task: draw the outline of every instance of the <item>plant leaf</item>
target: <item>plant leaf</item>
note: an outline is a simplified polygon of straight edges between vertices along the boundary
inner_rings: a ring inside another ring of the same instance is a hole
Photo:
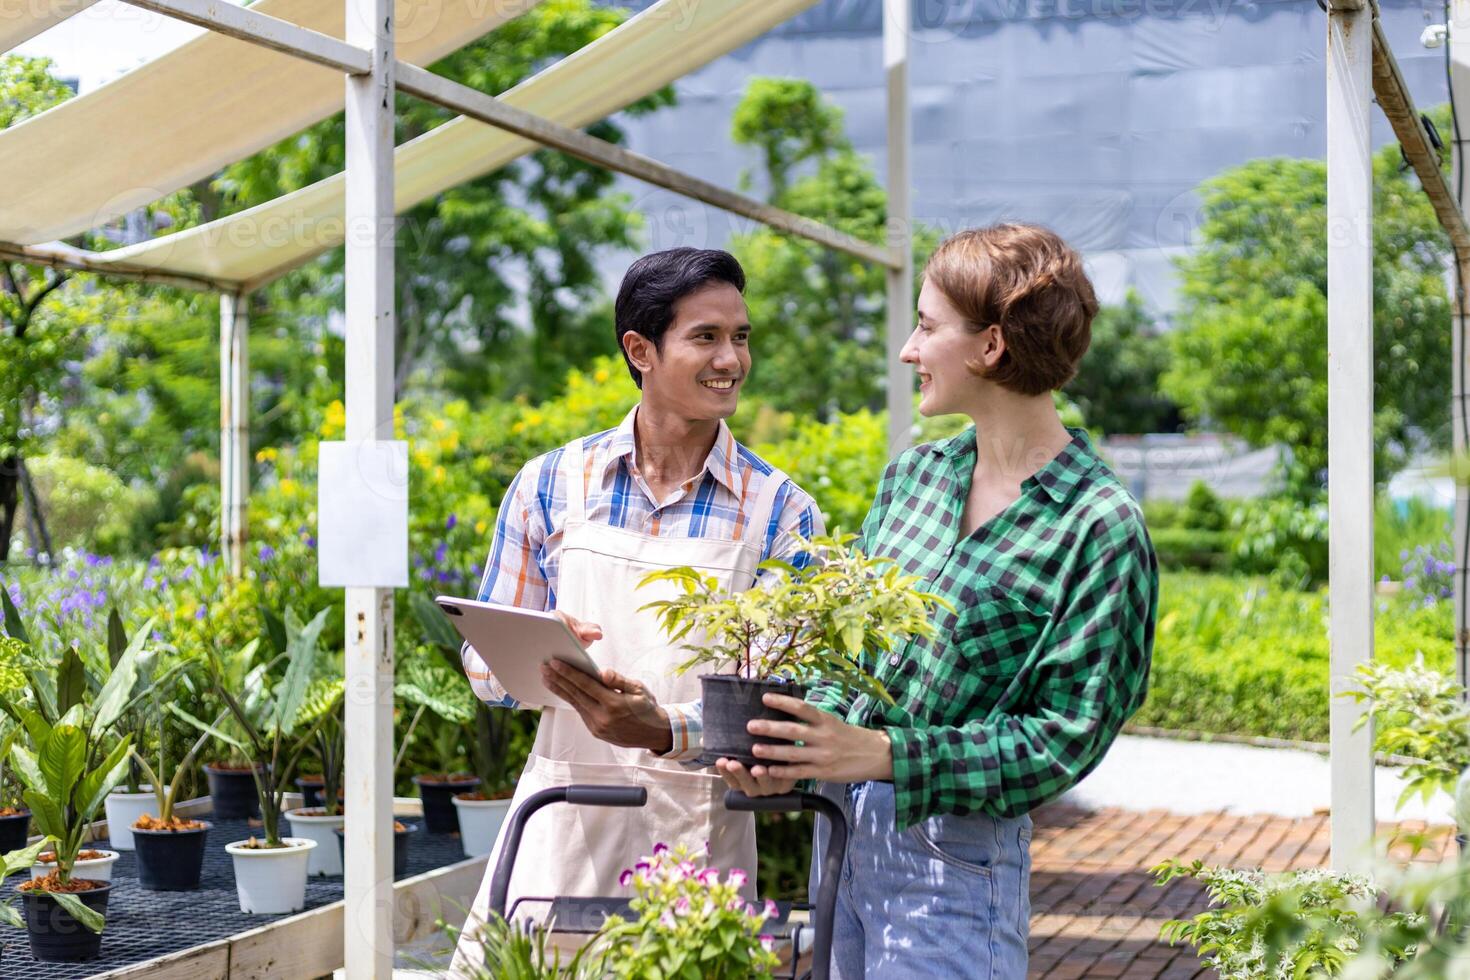
[[[32,812],[33,821],[43,834],[60,840],[67,830],[61,807],[42,791],[28,789],[21,795]]]
[[[170,703],[165,707],[169,711],[200,730],[248,755],[252,750],[251,746],[245,742],[229,734],[212,724],[202,721],[174,703]]]
[[[38,747],[37,761],[46,786],[46,791],[51,798],[64,805],[70,801],[72,793],[86,766],[87,743],[85,733],[74,725],[60,725],[53,729],[50,737]]]
[[[91,731],[95,735],[107,730],[119,717],[131,698],[138,676],[138,662],[154,626],[155,620],[150,618],[133,636],[114,664],[112,671],[96,700]]]
[[[115,605],[109,612],[107,626],[107,644],[110,666],[115,670],[119,661],[127,647],[128,641],[124,625]]]
[[[288,653],[289,662],[286,671],[275,692],[274,726],[283,734],[288,734],[293,730],[301,704],[305,697],[315,669],[315,663],[318,652],[318,641],[331,607],[327,607],[319,611],[290,641]]]
[[[102,914],[88,907],[75,894],[59,892],[47,892],[54,899],[86,928],[92,932],[100,934],[104,930],[105,919]]]
[[[82,821],[91,820],[103,805],[108,795],[127,775],[131,735],[123,737],[98,767],[84,777],[74,796]]]
[[[74,706],[82,702],[86,686],[85,668],[75,648],[68,648],[64,654],[56,672],[56,707],[58,715],[63,715]]]
[[[43,835],[41,839],[26,847],[12,851],[0,856],[3,863],[0,867],[0,881],[11,874],[28,870],[36,863],[36,859],[40,852],[54,842],[53,838],[48,835]]]
[[[0,607],[3,607],[3,622],[6,634],[29,645],[29,639],[21,617],[10,596],[7,589],[0,588]]]

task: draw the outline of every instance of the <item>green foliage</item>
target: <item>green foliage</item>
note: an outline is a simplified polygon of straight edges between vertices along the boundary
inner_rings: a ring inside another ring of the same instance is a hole
[[[1372,722],[1375,751],[1406,756],[1416,760],[1403,768],[1402,775],[1406,785],[1395,808],[1416,796],[1427,801],[1440,792],[1452,795],[1458,780],[1470,764],[1470,709],[1463,700],[1464,689],[1440,672],[1426,668],[1421,656],[1414,663],[1399,669],[1377,661],[1358,666],[1356,679],[1359,689],[1343,693],[1368,707],[1355,723],[1354,731]]]
[[[1376,575],[1399,579],[1406,559],[1421,547],[1436,548],[1451,542],[1453,527],[1452,510],[1417,498],[1392,501],[1380,498],[1375,509],[1374,524],[1374,563]]]
[[[92,465],[80,459],[48,452],[27,460],[27,467],[34,481],[54,547],[58,550],[69,547],[97,554],[134,553],[150,529],[138,519],[154,512],[156,496],[147,486],[129,486],[114,470]]]
[[[1326,580],[1328,553],[1328,523],[1325,497],[1304,503],[1288,496],[1278,496],[1249,502],[1234,509],[1231,518],[1231,529],[1234,539],[1232,568],[1240,573],[1269,575],[1279,584],[1290,587],[1304,587]]]
[[[550,930],[509,922],[492,910],[484,921],[476,921],[472,914],[463,927],[457,927],[440,920],[440,925],[453,943],[458,944],[463,936],[468,935],[481,947],[482,963],[463,965],[464,980],[602,980],[601,969],[591,954],[595,951],[591,945],[581,948],[566,965],[561,962],[562,952],[550,942]],[[443,968],[441,963],[424,963],[426,969],[436,971]]]
[[[871,505],[877,482],[888,462],[886,416],[861,409],[854,413],[841,415],[826,423],[807,417],[796,422],[793,430],[779,442],[765,443],[752,447],[757,454],[784,472],[817,500],[829,527],[859,528]]]
[[[38,855],[55,841],[49,837],[43,837],[27,847],[0,854],[0,884],[10,875],[27,872],[36,862]],[[0,901],[0,923],[16,928],[25,928],[23,917],[13,907],[14,895]]]
[[[894,703],[884,686],[862,668],[863,659],[887,653],[912,636],[932,637],[931,607],[949,605],[941,596],[919,589],[920,577],[903,575],[893,559],[868,557],[849,547],[855,534],[796,539],[796,544],[809,560],[803,568],[772,558],[758,567],[774,572],[773,582],[729,596],[717,577],[686,567],[651,573],[640,582],[640,589],[659,582],[675,586],[674,598],[652,601],[640,609],[657,609],[662,630],[671,643],[692,638],[696,641],[683,647],[695,655],[676,669],[680,674],[699,664],[712,664],[718,669],[736,666],[747,677],[789,676],[799,681],[826,680],[842,684],[845,694],[855,690],[886,703]]]
[[[1207,965],[1217,970],[1221,980],[1298,980],[1305,977],[1336,976],[1373,933],[1414,927],[1421,917],[1401,912],[1374,918],[1371,925],[1366,914],[1379,893],[1369,877],[1314,869],[1272,874],[1204,866],[1199,860],[1186,864],[1170,860],[1152,869],[1160,887],[1179,877],[1198,879],[1205,887],[1212,907],[1189,920],[1171,920],[1162,927],[1162,937],[1170,943],[1184,942],[1194,946]],[[1386,965],[1403,961],[1411,952],[1408,943],[1385,943]]]
[[[1160,392],[1160,379],[1169,367],[1170,349],[1168,338],[1160,332],[1138,293],[1130,289],[1121,305],[1101,307],[1091,326],[1091,341],[1076,378],[1066,386],[1067,395],[1078,405],[1091,426],[1109,434],[1172,431],[1178,427],[1179,407]]]
[[[1295,493],[1313,493],[1326,465],[1326,171],[1321,161],[1274,158],[1249,161],[1206,182],[1201,189],[1203,212],[1198,248],[1180,260],[1182,308],[1173,334],[1173,363],[1163,379],[1163,389],[1194,422],[1219,425],[1258,446],[1281,442],[1293,450],[1286,482]],[[1384,482],[1402,466],[1415,444],[1414,429],[1424,432],[1441,448],[1448,444],[1450,328],[1443,273],[1450,247],[1415,179],[1401,171],[1397,144],[1375,153],[1373,165],[1375,475]],[[1272,411],[1261,411],[1261,396],[1269,391]]]
[[[1160,610],[1147,699],[1132,724],[1170,729],[1263,736],[1324,742],[1328,739],[1329,666],[1326,591],[1303,591],[1277,586],[1262,578],[1172,573],[1161,578]],[[1386,665],[1400,667],[1414,662],[1421,651],[1430,669],[1450,669],[1454,619],[1448,603],[1426,608],[1401,595],[1378,596],[1375,620],[1375,658]]]
[[[697,855],[681,845],[672,850],[656,844],[654,854],[624,873],[623,880],[635,893],[630,903],[631,921],[610,915],[598,933],[599,959],[609,977],[624,980],[732,980],[773,976],[779,960],[771,950],[772,939],[759,933],[764,922],[776,912],[772,902],[759,912],[742,897],[741,890],[747,879],[744,871],[730,868],[722,881],[718,869],[697,867]]]

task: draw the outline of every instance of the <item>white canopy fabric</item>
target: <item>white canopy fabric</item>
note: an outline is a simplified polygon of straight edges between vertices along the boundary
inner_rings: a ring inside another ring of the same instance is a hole
[[[0,0],[0,53],[7,52],[64,20],[94,4],[97,0]]]
[[[210,31],[177,49],[82,96],[0,133],[0,174],[24,174],[25,193],[0,196],[0,240],[31,245],[64,238],[98,226],[178,190],[311,125],[344,107],[345,87],[342,73]],[[397,0],[399,59],[424,66],[467,44],[536,5],[540,0],[440,0]],[[344,35],[344,4],[339,0],[259,0],[251,9],[340,38]],[[58,10],[70,11],[79,0],[52,0],[52,6],[37,5],[30,17],[45,22]],[[8,5],[32,0],[0,0]]]
[[[618,28],[502,95],[506,102],[563,125],[581,128],[605,117],[754,38],[814,4],[814,0],[663,0]],[[178,273],[249,288],[266,282],[345,240],[344,178],[340,174],[255,208],[171,235],[91,256],[96,263]],[[532,142],[461,116],[395,150],[395,209],[400,213],[444,190],[491,171],[538,147]],[[0,240],[15,232],[9,220],[0,220]],[[231,76],[228,65],[216,65],[215,72]],[[50,191],[37,197],[65,196],[66,191]],[[22,129],[52,114],[48,113],[17,128]],[[163,182],[146,177],[155,187]]]

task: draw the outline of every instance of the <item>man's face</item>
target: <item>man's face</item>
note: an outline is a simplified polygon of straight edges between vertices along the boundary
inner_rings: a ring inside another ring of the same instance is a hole
[[[713,283],[675,302],[673,320],[657,350],[647,344],[648,366],[643,369],[643,397],[684,418],[692,420],[728,419],[737,409],[739,391],[751,368],[749,345],[750,327],[746,305],[740,291],[728,283]]]

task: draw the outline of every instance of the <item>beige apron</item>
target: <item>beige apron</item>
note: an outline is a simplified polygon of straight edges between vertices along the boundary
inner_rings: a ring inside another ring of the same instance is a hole
[[[639,810],[554,804],[537,812],[526,824],[509,890],[508,909],[521,897],[624,895],[618,879],[622,871],[651,853],[655,843],[684,844],[700,852],[708,842],[710,865],[725,870],[738,867],[750,873],[749,895],[753,896],[756,856],[754,822],[750,813],[730,813],[723,808],[724,782],[710,771],[692,771],[643,749],[612,746],[593,736],[573,709],[544,708],[534,745],[516,788],[512,810],[539,789],[574,784],[642,785],[648,791],[648,804]],[[584,621],[601,625],[603,637],[588,648],[597,664],[643,682],[660,704],[696,701],[701,696],[698,675],[716,668],[695,668],[680,676],[673,669],[693,655],[682,647],[699,643],[689,636],[674,647],[663,636],[654,611],[638,611],[644,604],[676,594],[668,582],[637,588],[648,572],[687,565],[718,577],[730,592],[753,586],[777,492],[787,478],[777,470],[768,477],[736,540],[654,536],[639,530],[586,521],[587,482],[581,440],[575,440],[562,453],[568,505],[561,546],[557,607]],[[485,921],[491,881],[510,821],[506,822],[493,850],[469,922]],[[454,976],[466,961],[480,963],[480,945],[462,940],[455,955]],[[543,915],[548,905],[527,900],[516,917]]]

